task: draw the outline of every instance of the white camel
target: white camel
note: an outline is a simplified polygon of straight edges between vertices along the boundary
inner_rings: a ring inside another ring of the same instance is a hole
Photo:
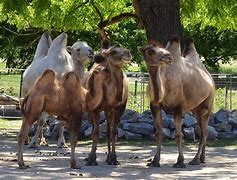
[[[84,70],[84,65],[87,59],[92,59],[93,55],[93,51],[91,47],[87,43],[83,42],[76,42],[72,47],[70,46],[67,47],[67,34],[62,32],[58,37],[54,39],[48,51],[47,56],[43,57],[43,59],[41,55],[38,60],[36,57],[27,70],[23,75],[23,89],[25,89],[25,93],[23,93],[24,97],[34,84],[37,78],[47,69],[52,69],[57,72],[57,79],[61,79],[65,73],[73,71],[77,73],[81,79],[83,78]],[[39,136],[42,132],[42,128],[48,118],[48,114],[42,112],[42,114],[38,121],[38,127],[35,135],[29,144],[29,147],[37,147],[39,144]],[[58,147],[67,147],[65,141],[63,134],[64,127],[63,123],[60,123],[61,127],[60,127],[58,143],[57,142]],[[48,144],[43,137],[43,134],[41,134],[41,138],[42,144]],[[72,56],[66,51],[71,52]],[[28,82],[32,82],[29,86]],[[33,62],[37,61],[37,63]],[[32,79],[29,78],[32,77]]]

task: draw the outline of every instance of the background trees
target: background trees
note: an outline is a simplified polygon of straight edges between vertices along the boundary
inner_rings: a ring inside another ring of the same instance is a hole
[[[62,31],[69,33],[69,44],[78,39],[88,41],[91,46],[95,49],[99,47],[101,38],[109,38],[113,41],[116,41],[131,49],[135,57],[133,60],[140,64],[141,60],[135,47],[146,43],[146,40],[155,39],[165,44],[168,38],[172,34],[176,34],[184,36],[194,36],[198,50],[205,59],[205,62],[212,67],[218,67],[218,63],[222,60],[227,61],[236,54],[237,24],[237,4],[236,0],[194,0],[190,1],[180,0],[118,0],[115,1],[105,0],[26,0],[28,1],[21,0],[17,1],[11,0],[0,0],[0,20],[1,24],[0,45],[0,57],[5,58],[9,67],[11,66],[16,67],[16,66],[23,67],[30,63],[32,59],[32,54],[36,46],[37,39],[43,31],[47,31],[51,32],[53,36]]]

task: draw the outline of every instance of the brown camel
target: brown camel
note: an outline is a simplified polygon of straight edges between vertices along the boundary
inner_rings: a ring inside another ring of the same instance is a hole
[[[89,104],[98,104],[94,102],[97,100],[97,94],[93,94],[93,97],[91,97],[91,91],[85,89],[82,85],[81,81],[78,77],[75,72],[70,72],[65,74],[61,80],[57,80],[55,72],[51,70],[46,70],[40,78],[36,82],[34,86],[27,96],[24,99],[21,105],[21,109],[23,116],[23,121],[20,132],[18,138],[18,164],[21,169],[25,169],[29,167],[24,164],[23,157],[23,147],[24,141],[32,124],[38,119],[42,112],[45,112],[49,114],[57,115],[59,119],[65,121],[70,129],[71,135],[71,161],[70,159],[71,168],[80,168],[76,165],[75,154],[75,148],[77,140],[77,136],[81,123],[82,119],[82,115],[85,110],[85,100],[86,96]],[[96,68],[91,76],[95,82],[95,87],[96,87],[93,91],[97,92],[97,87],[100,94],[101,86],[105,74],[102,68]]]
[[[208,130],[208,121],[213,105],[215,89],[214,84],[211,76],[204,67],[200,68],[194,61],[202,62],[199,60],[187,59],[181,56],[180,43],[178,38],[173,38],[168,43],[165,50],[155,45],[149,45],[144,48],[140,48],[141,53],[142,53],[150,75],[150,96],[151,98],[150,107],[155,121],[156,131],[157,151],[152,161],[147,165],[160,167],[160,153],[162,138],[162,122],[161,109],[168,113],[173,114],[174,118],[176,133],[175,139],[178,146],[179,155],[176,163],[172,167],[179,168],[183,168],[187,166],[184,163],[184,159],[182,145],[182,134],[181,129],[182,119],[182,115],[187,112],[191,111],[195,116],[201,129],[201,133],[199,139],[199,147],[197,153],[193,159],[189,164],[193,165],[203,163],[205,159],[205,147]],[[191,49],[187,51],[187,55],[195,52],[191,46],[194,46],[192,42],[187,45]]]
[[[128,95],[128,86],[126,77],[123,72],[122,68],[125,64],[129,63],[132,58],[129,50],[116,45],[107,49],[103,49],[100,53],[101,55],[96,57],[99,59],[99,63],[95,63],[91,69],[86,79],[85,86],[90,89],[95,86],[95,82],[87,83],[92,79],[91,76],[96,68],[103,67],[107,69],[107,75],[103,82],[103,93],[100,98],[101,102],[97,106],[96,108],[91,108],[86,98],[87,105],[87,109],[88,115],[90,120],[93,125],[92,134],[92,138],[93,142],[91,151],[87,159],[86,165],[97,165],[96,156],[96,152],[99,133],[99,122],[100,112],[104,110],[107,122],[107,136],[108,152],[106,162],[110,165],[118,165],[117,157],[115,150],[115,146],[117,134],[117,127],[120,121],[120,117],[121,117],[125,109]],[[111,147],[111,140],[112,142],[112,150]]]

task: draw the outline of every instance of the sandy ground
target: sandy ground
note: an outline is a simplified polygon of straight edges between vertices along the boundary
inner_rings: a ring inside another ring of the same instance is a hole
[[[100,179],[237,179],[237,149],[229,148],[207,148],[207,153],[206,164],[195,166],[188,165],[187,168],[181,169],[172,168],[172,166],[175,162],[177,157],[177,148],[174,146],[168,146],[162,147],[161,158],[161,168],[149,167],[146,166],[147,162],[154,154],[155,150],[155,146],[136,145],[136,146],[123,145],[117,147],[118,160],[120,161],[121,165],[117,166],[110,166],[105,163],[106,153],[106,146],[99,146],[98,149],[97,159],[99,164],[98,166],[89,167],[85,166],[85,161],[83,160],[87,155],[90,149],[90,145],[85,145],[79,144],[76,149],[77,162],[82,168],[78,170],[73,170],[69,168],[70,149],[58,149],[53,143],[48,147],[42,147],[38,150],[25,147],[24,152],[26,164],[30,165],[31,169],[23,170],[19,169],[16,160],[16,151],[17,147],[15,139],[16,131],[6,131],[0,130],[0,179],[59,179],[77,179],[81,178]],[[190,161],[195,154],[197,148],[189,148],[185,147],[184,150],[185,162]]]

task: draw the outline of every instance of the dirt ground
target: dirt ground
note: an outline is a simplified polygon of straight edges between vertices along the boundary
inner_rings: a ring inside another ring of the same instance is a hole
[[[161,168],[149,167],[146,166],[147,162],[154,154],[155,150],[155,146],[138,145],[134,146],[124,145],[117,146],[118,159],[122,165],[116,166],[110,166],[105,163],[106,153],[106,146],[99,146],[98,149],[97,158],[99,165],[97,166],[89,167],[85,166],[85,161],[83,160],[88,154],[90,149],[90,145],[82,144],[77,145],[76,152],[77,162],[82,168],[78,170],[73,170],[69,168],[70,149],[58,149],[55,145],[56,143],[52,144],[48,147],[42,147],[38,150],[34,149],[24,148],[24,155],[26,164],[30,165],[31,169],[23,170],[19,169],[16,161],[17,159],[16,153],[17,147],[15,139],[16,131],[12,131],[0,130],[0,179],[50,179],[76,179],[80,178],[101,179],[178,179],[237,179],[237,149],[231,148],[212,148],[208,147],[207,150],[206,164],[195,166],[186,165],[188,166],[183,169],[176,169],[171,167],[175,163],[177,156],[177,147],[173,146],[168,146],[162,147],[161,158]],[[192,148],[184,147],[185,164],[186,163],[191,160],[195,153],[197,148]]]

